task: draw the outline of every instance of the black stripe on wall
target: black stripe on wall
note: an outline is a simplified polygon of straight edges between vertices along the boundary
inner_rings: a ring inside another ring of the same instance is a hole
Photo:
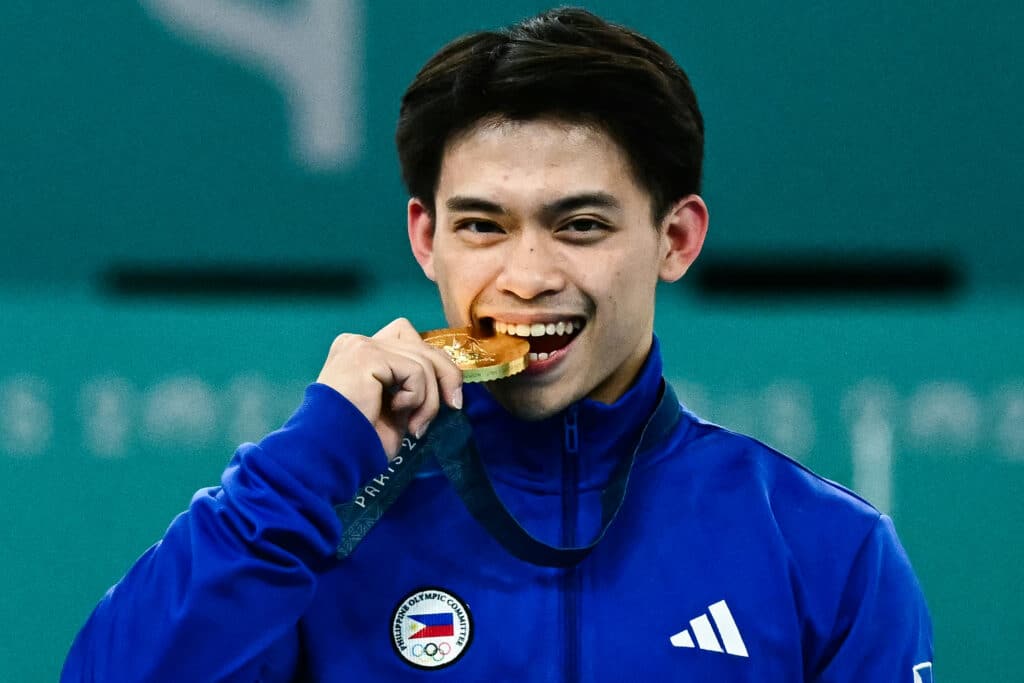
[[[761,254],[699,259],[688,279],[700,294],[712,297],[758,298],[765,297],[871,296],[877,298],[902,297],[948,298],[962,287],[962,275],[950,260],[909,255],[861,256],[819,254],[804,256]],[[101,277],[102,290],[113,296],[127,298],[279,298],[354,299],[366,294],[372,287],[372,278],[359,267],[319,267],[309,268],[270,266],[172,266],[116,265]]]
[[[833,254],[818,254],[802,256],[774,254],[744,254],[738,256],[710,258],[695,264],[692,282],[701,294],[716,297],[806,297],[833,296],[912,297],[939,298],[954,295],[962,286],[962,275],[951,261],[943,258],[911,255],[856,256]]]
[[[272,266],[167,266],[117,265],[109,269],[101,278],[101,288],[110,295],[127,298],[291,298],[350,299],[359,297],[370,288],[369,275],[355,267],[307,268]]]

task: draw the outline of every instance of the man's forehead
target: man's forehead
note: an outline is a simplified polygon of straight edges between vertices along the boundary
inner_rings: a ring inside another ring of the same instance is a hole
[[[481,199],[499,204],[528,201],[532,204],[550,205],[571,196],[588,195],[598,200],[593,203],[609,206],[623,203],[625,195],[638,191],[621,150],[607,135],[591,126],[543,119],[523,122],[506,121],[477,126],[448,145],[442,159],[436,198],[437,205],[466,207],[465,198]]]
[[[593,126],[541,119],[521,122],[505,121],[491,125],[480,124],[458,135],[446,144],[441,160],[441,172],[459,170],[459,166],[467,162],[475,166],[486,163],[504,166],[537,169],[542,166],[570,164],[582,157],[588,158],[590,164],[598,162],[617,164],[625,159],[625,153],[609,135]]]
[[[497,139],[517,136],[525,131],[535,136],[538,129],[545,129],[556,135],[564,136],[566,140],[581,143],[589,139],[598,138],[609,139],[608,133],[601,125],[588,121],[571,119],[567,117],[552,114],[524,119],[514,119],[499,115],[489,115],[479,119],[464,129],[452,135],[445,146],[445,152],[469,138],[488,139]]]

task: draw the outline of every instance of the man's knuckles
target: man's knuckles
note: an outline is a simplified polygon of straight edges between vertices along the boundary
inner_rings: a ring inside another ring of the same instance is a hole
[[[349,333],[342,333],[335,337],[331,345],[329,353],[329,357],[343,356],[361,349],[365,349],[370,342],[370,338],[361,335]]]
[[[401,317],[394,320],[376,333],[373,338],[382,339],[406,340],[414,337],[418,338],[419,334],[411,323],[407,318]]]

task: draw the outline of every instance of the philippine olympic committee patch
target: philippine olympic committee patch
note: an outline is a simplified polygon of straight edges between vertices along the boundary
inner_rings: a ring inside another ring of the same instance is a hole
[[[430,587],[417,589],[400,600],[393,612],[391,622],[391,640],[396,653],[410,665],[423,669],[433,669],[449,666],[457,661],[466,651],[472,642],[473,632],[472,618],[466,603],[449,591],[437,588]]]

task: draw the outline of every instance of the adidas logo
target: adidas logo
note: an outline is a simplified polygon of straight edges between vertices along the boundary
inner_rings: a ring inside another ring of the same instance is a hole
[[[743,657],[749,656],[738,628],[725,601],[721,600],[709,606],[710,618],[708,614],[703,614],[689,621],[693,633],[692,637],[689,629],[685,629],[670,637],[670,642],[675,648],[698,648],[706,651],[722,653]],[[718,635],[714,632],[716,627]]]

